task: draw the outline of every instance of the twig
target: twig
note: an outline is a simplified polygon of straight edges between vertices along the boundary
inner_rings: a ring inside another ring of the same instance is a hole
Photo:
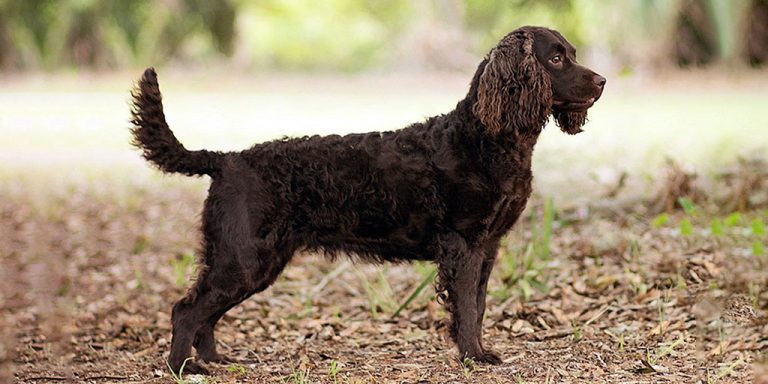
[[[573,334],[573,331],[570,329],[564,329],[560,330],[550,331],[535,334],[534,337],[537,341],[541,341],[569,336]]]
[[[715,375],[713,382],[714,383],[718,381],[722,378],[728,375],[735,370],[735,368],[741,365],[745,364],[745,362],[741,359],[740,359],[733,363],[724,370]]]
[[[604,314],[611,306],[610,304],[607,304],[596,314],[591,318],[584,323],[583,327],[585,327],[592,323],[592,322],[596,320]]]
[[[319,283],[313,287],[309,294],[309,297],[313,297],[319,293],[334,279],[348,268],[352,264],[345,260],[345,261],[334,270],[323,277]]]
[[[92,376],[84,377],[83,380],[124,380],[130,378],[126,376],[118,376],[102,375],[98,375],[96,376]]]

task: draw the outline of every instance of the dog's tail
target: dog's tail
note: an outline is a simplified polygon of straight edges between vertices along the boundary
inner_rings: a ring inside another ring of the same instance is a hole
[[[221,163],[224,155],[219,152],[205,150],[189,151],[178,140],[170,129],[165,119],[162,103],[162,99],[157,80],[157,74],[153,68],[147,68],[132,93],[132,116],[131,121],[132,145],[141,150],[144,158],[155,165],[164,172],[175,172],[191,176],[196,175],[207,175],[214,176],[219,172]]]

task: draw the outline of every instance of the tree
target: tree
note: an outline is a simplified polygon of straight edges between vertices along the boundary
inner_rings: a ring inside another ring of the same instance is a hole
[[[746,22],[745,34],[744,38],[745,44],[744,51],[745,59],[751,64],[756,66],[768,63],[768,0],[753,0],[750,5]]]

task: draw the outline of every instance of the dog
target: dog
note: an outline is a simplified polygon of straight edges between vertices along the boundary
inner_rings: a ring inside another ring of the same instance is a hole
[[[470,358],[479,363],[501,364],[501,356],[483,343],[481,330],[487,285],[502,237],[509,231],[525,207],[532,190],[531,157],[536,140],[551,116],[564,133],[580,133],[589,109],[601,96],[607,79],[577,63],[575,48],[556,30],[526,26],[505,35],[478,66],[465,98],[459,101],[454,110],[395,131],[282,139],[255,145],[238,153],[185,149],[166,124],[156,72],[147,68],[132,94],[132,144],[141,150],[143,157],[163,172],[210,176],[211,184],[202,214],[203,241],[198,279],[188,293],[172,307],[172,340],[168,364],[177,372],[195,347],[198,361],[189,361],[184,368],[187,373],[209,373],[201,362],[230,362],[216,350],[214,326],[227,311],[273,283],[297,250],[314,251],[333,256],[341,254],[376,263],[421,260],[436,262],[438,269],[436,287],[451,316],[448,331],[462,358]]]

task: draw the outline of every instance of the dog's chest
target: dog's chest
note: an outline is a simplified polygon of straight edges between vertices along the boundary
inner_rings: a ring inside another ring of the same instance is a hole
[[[510,230],[521,214],[525,207],[530,193],[521,193],[517,192],[503,195],[496,203],[494,207],[486,219],[488,237],[492,238],[502,236]],[[515,187],[523,190],[524,186],[519,185]],[[527,183],[527,189],[530,190],[530,183]]]
[[[487,216],[483,221],[486,226],[486,236],[490,238],[494,238],[502,236],[512,227],[519,217],[524,209],[528,199],[532,191],[532,173],[530,167],[519,167],[509,167],[500,171],[496,174],[498,185],[498,194]]]

